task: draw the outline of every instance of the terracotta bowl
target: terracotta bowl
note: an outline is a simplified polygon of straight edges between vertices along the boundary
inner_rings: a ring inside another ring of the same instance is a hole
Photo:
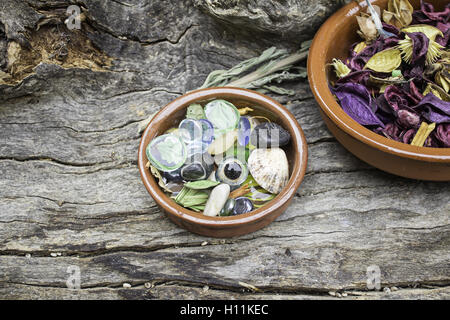
[[[293,115],[279,103],[268,97],[253,91],[243,89],[227,87],[228,88],[211,88],[194,91],[184,95],[170,103],[157,113],[151,121],[143,134],[139,148],[138,159],[138,164],[142,180],[147,190],[158,205],[168,216],[176,224],[194,233],[212,237],[231,237],[246,234],[257,230],[267,225],[286,210],[304,177],[307,163],[307,144],[302,130]],[[283,126],[291,134],[291,141],[285,150],[288,158],[290,174],[290,178],[286,187],[270,202],[264,206],[249,213],[230,217],[210,217],[184,208],[177,204],[162,191],[154,178],[145,166],[148,160],[145,153],[146,147],[153,138],[162,134],[167,130],[178,125],[181,120],[185,117],[186,109],[191,103],[198,102],[202,103],[219,98],[227,100],[239,107],[252,107],[258,115],[262,115]]]
[[[360,125],[346,114],[335,100],[328,87],[328,80],[333,77],[332,70],[326,66],[333,58],[346,59],[351,44],[361,40],[357,34],[358,26],[355,16],[361,11],[357,4],[352,3],[345,6],[326,21],[315,36],[310,50],[308,62],[308,74],[311,88],[320,108],[321,114],[328,128],[340,143],[357,157],[373,166],[390,173],[409,178],[424,180],[443,181],[450,181],[450,148],[434,148],[418,147],[394,141],[379,135]],[[446,1],[436,0],[426,0],[434,5],[436,9],[441,10],[445,7]],[[387,7],[387,0],[371,1],[383,9]],[[420,7],[420,0],[412,0],[411,3],[416,9]],[[360,1],[360,4],[365,6],[365,1]]]

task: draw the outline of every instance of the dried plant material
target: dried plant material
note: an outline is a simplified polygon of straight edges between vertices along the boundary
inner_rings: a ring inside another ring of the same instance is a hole
[[[444,101],[450,102],[450,95],[447,93],[440,87],[434,84],[430,83],[429,82],[426,88],[423,93],[423,96],[425,96],[430,93],[434,94],[435,96]]]
[[[380,78],[373,75],[369,75],[369,82],[371,85],[378,86],[387,86],[397,84],[404,84],[408,83],[408,81],[404,79],[401,75],[396,77]]]
[[[415,56],[420,57],[421,55],[414,51],[416,46],[420,51],[425,51],[426,57],[426,64],[429,65],[435,63],[439,58],[442,54],[442,49],[445,48],[433,40],[429,40],[428,48],[426,48],[421,42],[415,46],[413,39],[411,38],[414,34],[405,35],[405,39],[398,41],[398,48],[401,52],[403,59],[409,64],[413,63],[419,59],[414,58]],[[416,33],[417,35],[421,33]]]
[[[401,65],[402,59],[400,50],[393,48],[395,49],[390,49],[384,50],[372,56],[365,66],[365,70],[367,68],[377,72],[390,73],[395,70]]]
[[[356,31],[362,38],[369,42],[373,41],[374,40],[378,37],[378,31],[375,24],[372,19],[373,18],[369,17],[358,16],[356,17],[360,30]]]
[[[148,164],[151,174],[158,180],[158,184],[161,188],[167,192],[172,193],[174,192],[166,186],[160,172],[153,166],[148,162]]]
[[[232,198],[237,198],[245,195],[250,192],[250,189],[249,184],[246,183],[237,189],[231,192],[229,197]]]
[[[250,284],[243,282],[239,281],[241,282],[237,282],[240,283],[238,284],[252,291],[258,291],[260,290],[256,287]]]
[[[209,180],[200,180],[198,181],[192,181],[185,183],[185,186],[191,189],[198,190],[202,190],[217,186],[221,182]]]
[[[306,68],[294,67],[295,64],[307,58],[309,47],[312,41],[306,41],[302,43],[299,51],[290,55],[286,50],[273,47],[266,50],[258,57],[252,58],[242,62],[228,70],[216,70],[210,73],[201,88],[231,86],[257,90],[265,92],[270,91],[275,93],[293,95],[295,91],[281,88],[273,85],[268,84],[272,82],[280,83],[284,81],[293,80],[307,77]],[[250,73],[247,72],[256,69],[256,70]]]
[[[435,80],[436,84],[443,88],[445,91],[446,92],[448,93],[450,88],[450,80],[442,71],[436,73]]]
[[[433,26],[424,24],[419,24],[421,25],[412,25],[408,27],[402,29],[401,31],[407,33],[411,33],[420,32],[426,35],[429,39],[434,41],[435,40],[437,36],[439,36],[443,37],[444,35],[441,30]]]
[[[337,59],[333,59],[332,64],[331,64],[334,68],[336,75],[340,78],[342,78],[349,74],[351,72],[350,68],[341,61],[342,60]]]
[[[354,47],[353,51],[357,54],[361,53],[367,46],[366,42],[363,41],[359,43]]]
[[[366,0],[366,3],[368,8],[368,12],[370,13],[372,20],[373,21],[378,32],[381,36],[383,38],[388,38],[392,36],[394,36],[395,35],[391,33],[384,30],[380,17],[380,11],[378,6],[376,6],[372,5],[370,1]]]
[[[389,0],[387,10],[384,10],[383,15],[383,19],[385,23],[393,25],[398,28],[402,28],[411,24],[412,20],[412,14],[414,9],[408,0]]]
[[[435,129],[436,125],[435,123],[428,124],[424,122],[423,121],[419,129],[413,139],[411,143],[411,145],[418,146],[422,147],[424,144],[426,140],[434,129]]]
[[[176,203],[186,208],[191,209],[195,211],[203,211],[207,201],[209,197],[209,193],[205,191],[200,190],[196,190],[185,187],[183,188],[174,199]]]
[[[239,113],[241,116],[246,115],[250,112],[252,112],[255,110],[249,107],[243,107],[245,108],[240,108],[238,109]]]

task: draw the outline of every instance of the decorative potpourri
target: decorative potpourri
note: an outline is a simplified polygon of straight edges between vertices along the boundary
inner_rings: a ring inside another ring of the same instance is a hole
[[[367,0],[368,10],[356,18],[359,26],[358,33],[362,39],[350,47],[350,56],[344,61],[333,59],[332,64],[338,80],[330,82],[330,89],[345,112],[355,121],[376,133],[396,141],[421,147],[450,148],[450,94],[450,4],[447,4],[444,10],[439,12],[429,3],[422,1],[419,9],[415,11],[408,0],[389,0],[387,9],[381,11],[379,7],[371,4]]]
[[[150,171],[157,180],[160,187],[178,204],[188,209],[202,213],[208,216],[233,216],[247,213],[263,206],[274,199],[285,187],[289,179],[289,166],[284,148],[289,145],[291,137],[288,131],[280,125],[257,113],[254,108],[246,107],[238,108],[232,103],[223,99],[216,99],[202,105],[198,103],[192,104],[187,108],[186,117],[174,128],[169,129],[162,135],[154,138],[148,145],[146,150]]]

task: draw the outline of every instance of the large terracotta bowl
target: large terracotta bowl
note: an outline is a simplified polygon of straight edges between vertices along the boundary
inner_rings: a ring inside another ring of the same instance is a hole
[[[303,132],[295,118],[287,109],[271,98],[253,91],[243,89],[227,87],[228,88],[213,88],[194,91],[180,97],[167,105],[154,116],[143,134],[139,148],[138,159],[138,164],[142,180],[147,190],[158,205],[175,224],[195,233],[212,237],[231,237],[246,234],[257,230],[267,225],[285,211],[300,185],[305,173],[307,162],[307,145]],[[198,102],[202,103],[219,98],[227,100],[239,107],[252,107],[258,115],[262,115],[283,126],[291,134],[291,141],[285,150],[288,157],[290,176],[287,186],[274,199],[264,206],[249,213],[230,217],[210,217],[184,208],[177,204],[162,191],[146,166],[148,160],[145,151],[146,147],[153,138],[162,134],[167,130],[178,125],[181,120],[185,118],[186,108],[192,103]]]
[[[418,147],[394,141],[379,135],[360,125],[346,114],[335,100],[328,87],[328,80],[333,77],[331,68],[327,67],[334,57],[343,60],[348,57],[351,44],[361,40],[357,34],[358,27],[355,15],[359,15],[360,9],[357,4],[352,3],[345,6],[326,21],[315,36],[310,51],[308,61],[308,74],[311,88],[318,104],[323,118],[328,128],[341,144],[360,159],[382,170],[401,176],[415,179],[441,181],[450,181],[450,148],[434,148]],[[447,1],[427,0],[439,10],[443,9]],[[371,1],[383,9],[387,7],[387,0]],[[412,0],[411,3],[416,9],[420,7],[420,0]],[[359,1],[366,11],[365,1]]]

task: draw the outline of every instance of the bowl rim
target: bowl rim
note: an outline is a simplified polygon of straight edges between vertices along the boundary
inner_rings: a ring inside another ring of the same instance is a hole
[[[345,113],[341,107],[334,98],[328,86],[326,53],[327,54],[329,46],[335,38],[333,30],[337,30],[346,20],[354,17],[359,13],[361,9],[367,6],[364,2],[361,7],[357,4],[353,2],[343,7],[330,17],[321,27],[314,37],[309,53],[307,65],[308,71],[308,76],[312,92],[321,109],[341,130],[360,141],[382,151],[398,156],[422,161],[446,163],[450,163],[450,148],[435,148],[414,146],[392,140],[377,134],[366,128],[358,123]],[[371,2],[377,4],[381,0]]]
[[[306,171],[308,155],[307,144],[304,132],[295,118],[289,110],[273,99],[255,91],[251,90],[233,87],[215,87],[191,91],[177,98],[158,111],[149,123],[141,137],[138,153],[138,166],[142,181],[148,192],[158,205],[167,213],[189,223],[193,223],[205,226],[218,228],[239,226],[261,220],[275,211],[280,209],[293,198],[303,179]],[[160,134],[157,123],[180,109],[186,108],[189,104],[214,98],[214,97],[231,98],[238,98],[252,102],[270,110],[290,125],[291,140],[297,153],[291,175],[287,184],[281,192],[272,200],[262,207],[242,215],[223,217],[210,217],[187,209],[177,204],[162,191],[155,179],[145,166],[148,160],[145,151],[147,146],[144,142],[147,138],[151,139]]]

